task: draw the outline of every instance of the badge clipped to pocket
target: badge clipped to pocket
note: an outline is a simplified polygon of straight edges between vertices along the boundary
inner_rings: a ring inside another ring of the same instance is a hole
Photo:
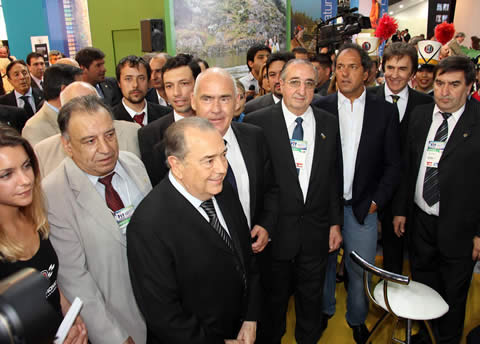
[[[438,141],[429,141],[426,153],[426,160],[425,165],[426,167],[437,168],[442,155],[446,145],[446,142]]]
[[[134,209],[133,205],[129,206],[118,210],[113,213],[115,219],[123,235],[126,235],[126,231],[132,215],[134,211]]]
[[[307,141],[291,139],[290,141],[294,159],[295,163],[297,169],[302,170],[305,168],[306,157],[307,149],[307,145],[308,147]]]

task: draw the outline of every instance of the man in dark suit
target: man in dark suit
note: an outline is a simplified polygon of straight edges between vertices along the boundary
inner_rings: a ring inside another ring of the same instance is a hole
[[[146,321],[149,343],[254,343],[260,301],[258,277],[250,244],[250,237],[246,220],[237,197],[228,183],[222,184],[227,171],[226,148],[220,134],[207,120],[191,117],[174,123],[166,132],[165,143],[171,173],[144,200],[135,211],[127,231],[127,250],[131,278],[135,296]]]
[[[480,153],[480,104],[473,99],[467,100],[475,77],[474,65],[467,57],[453,56],[440,61],[435,70],[434,92],[435,104],[422,105],[417,107],[412,114],[409,125],[405,158],[406,171],[394,203],[394,228],[398,236],[402,236],[406,231],[410,250],[410,264],[414,280],[428,285],[439,292],[450,307],[448,313],[433,323],[440,343],[459,343],[462,335],[467,297],[475,262],[480,259],[480,204],[477,199],[480,192],[480,166],[478,157]],[[410,225],[405,229],[406,222]]]
[[[271,248],[272,252],[271,291],[269,298],[272,317],[272,334],[271,343],[279,343],[285,331],[286,312],[292,285],[295,293],[296,316],[296,328],[295,335],[297,343],[316,343],[321,335],[321,307],[326,263],[329,250],[337,250],[341,241],[340,227],[343,219],[342,215],[341,194],[339,190],[338,135],[338,123],[334,117],[322,110],[310,106],[313,97],[317,74],[312,64],[305,60],[290,60],[282,70],[280,84],[283,97],[281,102],[255,112],[244,119],[249,123],[257,125],[264,130],[267,146],[271,156],[274,176],[279,188],[279,217],[272,234]]]
[[[327,54],[316,54],[310,58],[310,60],[317,70],[318,78],[317,84],[315,89],[315,93],[321,96],[326,96],[328,88],[330,83],[330,79],[332,71],[332,62],[330,56]]]
[[[113,112],[115,119],[128,121],[137,123],[142,127],[156,120],[169,113],[170,109],[160,105],[149,103],[145,100],[145,96],[148,89],[148,81],[150,77],[150,67],[142,58],[132,55],[124,57],[120,60],[116,68],[116,75],[120,89],[123,95],[123,99],[120,103],[113,107]]]
[[[293,54],[289,52],[278,52],[270,55],[267,60],[266,64],[266,68],[267,78],[271,88],[271,93],[261,96],[249,101],[246,103],[244,113],[247,114],[274,104],[278,103],[282,97],[280,85],[280,73],[284,65],[290,60],[294,58]]]
[[[160,77],[165,85],[166,96],[174,109],[161,118],[145,126],[138,131],[138,138],[142,158],[152,183],[154,185],[158,184],[166,172],[165,165],[165,161],[154,161],[154,147],[163,140],[165,130],[175,121],[195,115],[191,105],[191,95],[193,92],[196,78],[201,71],[199,66],[190,55],[180,54],[173,58],[170,58],[162,68],[163,76]],[[165,171],[162,175],[157,169],[157,165],[161,165]]]
[[[384,99],[395,106],[399,116],[401,136],[401,151],[406,145],[406,134],[410,115],[416,106],[422,104],[433,103],[432,97],[409,88],[408,83],[415,74],[418,63],[417,51],[415,47],[403,42],[394,42],[385,49],[382,62],[382,67],[385,74],[385,84],[368,90],[375,93],[379,99]],[[381,220],[382,230],[383,256],[383,266],[386,270],[401,274],[403,269],[403,254],[404,248],[403,239],[396,236],[393,229],[393,216],[391,206],[391,202],[389,202],[378,215]]]
[[[31,84],[32,88],[37,88],[43,92],[43,78],[45,70],[45,62],[43,57],[40,53],[32,52],[27,55],[26,62],[30,73],[31,79]]]
[[[6,105],[0,105],[0,121],[16,129],[17,131],[21,132],[28,118],[28,116],[24,109]]]
[[[106,70],[105,67],[105,54],[99,49],[91,47],[86,47],[77,52],[75,58],[83,72],[82,81],[88,82],[94,86],[102,99],[103,99],[104,103],[112,107],[121,102],[122,96],[116,80],[115,78],[105,77]]]
[[[344,224],[342,230],[345,253],[345,266],[349,280],[347,292],[347,310],[346,319],[353,331],[353,336],[356,343],[364,343],[369,334],[365,322],[368,312],[368,301],[365,295],[363,284],[363,271],[350,257],[351,251],[356,251],[370,263],[374,263],[376,253],[377,233],[377,209],[382,209],[389,202],[400,179],[400,168],[401,162],[399,148],[400,139],[398,118],[393,105],[367,92],[363,83],[368,77],[371,61],[367,53],[357,44],[345,44],[337,53],[335,71],[339,92],[322,98],[314,104],[332,113],[338,118],[340,129],[341,153],[343,169]],[[327,274],[326,291],[323,308],[326,315],[331,316],[335,311],[335,276],[336,254],[332,254],[329,260],[330,267]]]
[[[43,103],[43,96],[42,91],[31,87],[31,78],[26,63],[22,60],[14,60],[6,67],[6,73],[8,80],[14,88],[14,90],[6,95],[0,96],[0,104],[14,106],[24,109],[28,116],[28,118],[32,117],[41,107]]]
[[[159,53],[152,57],[149,62],[149,65],[151,69],[151,76],[149,86],[151,87],[148,91],[146,96],[146,100],[153,103],[158,104],[165,106],[168,106],[167,97],[164,89],[162,77],[162,67],[166,64],[167,60],[172,57],[165,53]]]

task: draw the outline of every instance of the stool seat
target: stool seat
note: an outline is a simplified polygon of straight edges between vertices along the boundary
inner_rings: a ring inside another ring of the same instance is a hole
[[[429,320],[436,319],[442,316],[449,310],[449,306],[443,299],[438,292],[426,285],[415,281],[410,281],[409,285],[403,285],[395,283],[389,282],[388,287],[388,299],[391,309],[397,316],[405,319],[420,320]],[[375,286],[373,295],[375,299],[382,308],[388,312],[385,302],[384,295],[384,282],[383,280]]]

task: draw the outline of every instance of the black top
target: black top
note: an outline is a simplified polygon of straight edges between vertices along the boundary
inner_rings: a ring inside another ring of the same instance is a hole
[[[7,262],[9,261],[0,261],[0,279],[4,279],[14,273],[26,268],[34,268],[41,272],[41,274],[50,280],[50,285],[46,292],[46,297],[49,302],[56,311],[61,315],[60,294],[57,285],[57,277],[59,265],[58,258],[49,240],[50,239],[42,240],[41,238],[39,250],[33,257],[25,261]]]

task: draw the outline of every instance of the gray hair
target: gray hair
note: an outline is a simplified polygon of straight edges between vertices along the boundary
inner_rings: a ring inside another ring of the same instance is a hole
[[[234,94],[232,95],[235,97],[238,95],[235,78],[226,70],[222,68],[216,67],[211,67],[213,68],[209,68],[203,72],[198,75],[194,86],[194,90],[193,92],[194,98],[198,93],[198,89],[202,79],[210,75],[210,74],[214,74],[223,76],[231,81]]]
[[[165,133],[164,139],[165,147],[165,155],[168,159],[169,156],[174,156],[180,160],[184,159],[188,152],[186,144],[185,130],[193,128],[198,129],[202,131],[209,131],[218,132],[216,128],[207,120],[202,118],[196,117],[187,117],[175,122],[168,127]],[[167,166],[171,167],[167,161]]]
[[[60,102],[62,106],[72,99],[76,97],[88,95],[96,95],[98,98],[98,92],[94,86],[89,83],[82,81],[75,81],[67,86],[60,94]]]
[[[104,104],[102,100],[96,95],[88,95],[86,96],[76,97],[72,99],[60,109],[57,119],[61,134],[65,139],[69,140],[68,129],[69,123],[71,119],[72,114],[76,112],[82,112],[94,115],[99,111],[103,109],[111,116],[113,121],[114,117],[111,111],[108,106]]]
[[[311,67],[314,72],[315,77],[315,85],[318,81],[318,76],[316,67],[309,61],[308,60],[300,59],[290,59],[283,67],[280,76],[283,81],[286,81],[287,69],[291,66],[296,65],[300,65],[302,64]]]

